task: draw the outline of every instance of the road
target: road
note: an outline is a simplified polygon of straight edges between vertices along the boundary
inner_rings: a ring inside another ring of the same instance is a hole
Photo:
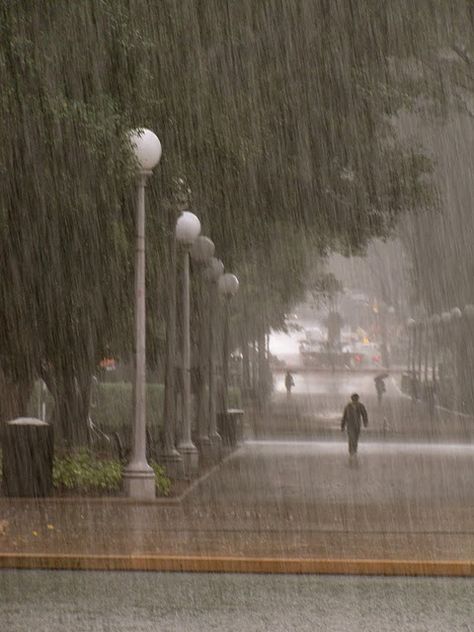
[[[0,575],[0,629],[10,632],[62,632],[67,629],[76,632],[159,632],[198,632],[216,630],[227,632],[287,632],[291,630],[318,632],[441,632],[469,632],[474,621],[473,580],[433,578],[384,578],[202,574],[190,574],[15,571],[2,571]]]

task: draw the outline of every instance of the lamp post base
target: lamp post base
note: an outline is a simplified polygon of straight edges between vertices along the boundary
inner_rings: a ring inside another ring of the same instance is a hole
[[[125,469],[123,476],[123,486],[126,496],[138,500],[153,500],[156,498],[155,485],[155,476],[154,472],[150,467],[150,470],[133,470]]]
[[[209,435],[210,443],[210,447],[213,459],[217,461],[221,460],[222,456],[222,440],[221,435],[217,433]]]
[[[213,460],[213,448],[209,436],[203,436],[198,438],[197,444],[199,452],[200,457],[206,460]]]
[[[186,478],[184,464],[183,459],[179,452],[173,449],[162,453],[159,456],[160,463],[164,466],[167,476],[173,479],[178,480],[182,480]]]
[[[199,454],[197,449],[191,442],[190,444],[178,445],[178,450],[182,457],[184,468],[185,475],[187,478],[191,478],[197,475],[198,471],[199,463]]]

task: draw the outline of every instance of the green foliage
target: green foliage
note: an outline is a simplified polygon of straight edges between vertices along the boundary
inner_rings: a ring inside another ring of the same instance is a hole
[[[99,382],[97,386],[97,397],[93,399],[93,404],[90,411],[91,418],[95,425],[103,431],[109,434],[117,432],[126,437],[132,428],[133,412],[133,389],[132,384],[124,382],[117,382],[111,383]],[[158,437],[162,424],[164,386],[160,384],[147,384],[146,391],[146,397],[147,405],[146,409],[147,423],[154,437]],[[28,414],[37,417],[39,412],[41,383],[36,381],[28,407]],[[229,407],[238,408],[242,407],[240,388],[230,387],[229,392]],[[46,390],[46,418],[51,419],[54,403],[51,394]]]
[[[171,490],[171,481],[166,475],[164,468],[160,465],[154,461],[151,461],[150,464],[154,471],[155,475],[155,482],[157,493],[161,496],[168,496]]]
[[[116,492],[121,489],[122,479],[122,466],[119,460],[113,459],[101,459],[86,450],[82,450],[75,453],[55,458],[53,468],[53,484],[56,489],[69,490],[76,490],[82,492]],[[167,496],[170,492],[171,484],[162,467],[156,463],[151,463],[155,474],[155,481],[157,493],[162,496]]]
[[[133,388],[131,383],[100,383],[97,390],[97,405],[91,408],[90,413],[93,422],[100,428],[106,432],[112,432],[116,431],[123,432],[131,428],[133,417]],[[162,425],[162,419],[164,388],[162,384],[146,384],[146,417],[148,426],[155,432]]]
[[[119,491],[121,483],[122,467],[118,460],[103,460],[99,459],[86,450],[84,450],[67,456],[55,458],[53,466],[53,483],[55,488],[68,490],[77,489],[85,492],[96,491]]]
[[[165,239],[177,210],[172,181],[183,175],[192,190],[192,203],[220,253],[225,253],[225,266],[243,279],[241,296],[237,299],[239,335],[246,342],[281,321],[290,304],[302,295],[306,248],[323,255],[332,249],[347,251],[363,248],[373,236],[386,236],[402,212],[430,204],[423,177],[428,171],[425,159],[397,143],[390,123],[399,108],[406,107],[416,89],[392,62],[412,55],[429,1],[384,3],[377,0],[338,2],[294,2],[242,0],[222,6],[221,0],[203,2],[105,0],[89,2],[3,2],[0,8],[0,264],[0,329],[6,332],[0,367],[8,360],[14,378],[42,373],[59,400],[70,401],[77,381],[82,387],[106,350],[123,357],[131,352],[133,304],[133,166],[125,131],[139,124],[154,128],[163,142],[164,156],[146,191],[150,208],[168,210],[148,214],[147,221],[149,346],[162,344],[169,248]],[[84,422],[84,404],[75,416]]]

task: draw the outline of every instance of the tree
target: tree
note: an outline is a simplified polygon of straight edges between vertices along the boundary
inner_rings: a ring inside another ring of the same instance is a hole
[[[412,43],[401,39],[419,8],[404,13],[406,3],[383,5],[377,0],[300,3],[242,1],[238,3],[175,1],[82,0],[75,3],[22,2],[1,4],[0,68],[3,90],[0,99],[0,191],[1,232],[3,265],[1,323],[12,335],[4,345],[4,374],[15,387],[43,374],[56,397],[58,425],[67,441],[84,441],[90,373],[106,347],[118,354],[130,353],[133,221],[133,166],[125,138],[128,129],[144,124],[156,130],[164,145],[164,158],[149,187],[149,209],[159,209],[172,199],[172,182],[178,175],[188,181],[199,216],[227,263],[249,286],[242,296],[239,318],[252,314],[241,331],[248,341],[282,318],[289,305],[302,292],[306,248],[322,255],[332,250],[362,251],[372,237],[386,235],[406,209],[429,206],[428,161],[419,153],[400,144],[389,120],[407,100],[408,77],[393,68],[392,59],[406,54]],[[156,305],[158,270],[169,266],[168,222],[152,211],[148,217],[150,306]],[[163,343],[163,316],[151,309],[149,346],[158,352]],[[27,397],[23,395],[16,408],[23,410]]]

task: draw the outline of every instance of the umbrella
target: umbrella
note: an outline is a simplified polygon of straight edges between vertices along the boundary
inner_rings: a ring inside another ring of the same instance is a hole
[[[390,376],[389,375],[388,373],[380,373],[373,379],[386,379]]]

